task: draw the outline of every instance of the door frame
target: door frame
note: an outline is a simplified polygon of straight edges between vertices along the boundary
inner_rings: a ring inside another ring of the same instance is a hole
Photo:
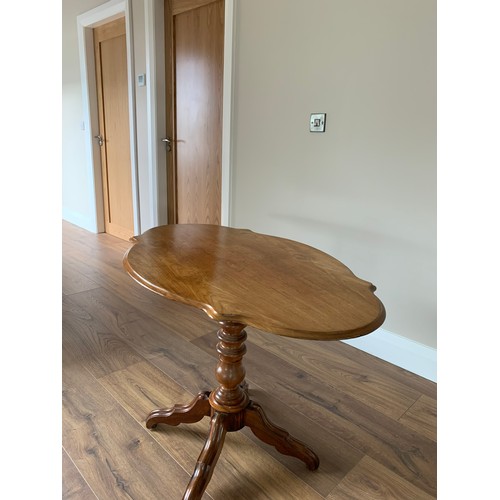
[[[234,30],[236,15],[235,0],[224,0],[224,25],[222,92],[221,160],[220,195],[220,224],[224,226],[230,226],[231,222],[231,171],[232,157],[231,136],[233,113],[233,93]],[[165,159],[164,165],[170,174],[166,180],[173,184],[172,189],[167,188],[167,195],[166,206],[168,212],[168,195],[176,191],[176,174],[172,174],[173,168],[168,163],[168,159],[173,157],[169,154]],[[165,53],[163,60],[166,60],[165,25],[166,21],[164,9],[162,9],[163,26],[162,47],[157,45],[156,50]],[[195,2],[188,2],[184,0],[182,8],[196,8],[196,5],[201,6],[208,5],[217,0],[207,0]],[[171,74],[164,65],[163,72],[166,80]],[[167,124],[167,117],[165,112],[164,118],[165,128]],[[168,0],[161,0],[163,7]],[[172,112],[171,120],[175,122],[175,117]],[[173,215],[168,213],[167,221]],[[166,84],[164,90],[166,103]],[[171,8],[174,0],[170,0]],[[174,93],[171,101],[175,100]],[[176,213],[175,207],[172,213]],[[178,203],[174,199],[174,204]],[[165,133],[164,137],[169,135]]]
[[[235,0],[224,0],[224,54],[223,59],[222,132],[221,169],[221,225],[230,226],[231,222],[231,177],[232,151],[231,134],[233,115],[233,99],[234,91],[233,84],[234,48],[234,28],[236,12]],[[158,157],[157,172],[163,172],[165,185],[156,185],[155,193],[157,198],[156,214],[161,213],[165,224],[167,219],[167,208],[166,172],[169,167],[167,157],[165,153],[164,144],[160,148],[164,155],[161,161]],[[150,56],[150,61],[157,61],[161,65],[161,71],[158,67],[156,72],[162,71],[165,75],[164,38],[164,23],[162,22],[160,27],[156,23],[156,43],[149,43],[150,48],[160,52],[160,58],[155,54]],[[166,137],[166,119],[165,112],[159,110],[165,110],[165,105],[159,104],[156,108],[161,115],[162,122],[159,126],[162,131],[161,138]],[[164,18],[163,11],[164,0],[144,0],[147,2],[161,3],[155,19]],[[153,19],[146,16],[146,33],[151,33],[155,28]],[[165,86],[163,81],[162,94],[162,103],[166,103]],[[160,144],[160,136],[159,135],[156,144]],[[151,179],[155,178],[151,174]]]
[[[231,168],[233,156],[231,136],[232,130],[233,115],[234,81],[233,75],[234,59],[234,30],[236,11],[235,0],[225,0],[224,41],[224,59],[223,82],[223,105],[222,128],[222,143],[221,202],[221,225],[230,226],[231,222]]]
[[[147,228],[167,224],[167,197],[166,193],[167,179],[167,154],[165,146],[161,139],[166,137],[166,119],[165,115],[166,97],[165,67],[164,46],[164,0],[144,0],[146,77],[146,94],[147,136],[149,192],[149,209],[150,217]]]
[[[90,182],[89,190],[90,194],[89,205],[93,207],[92,214],[94,230],[98,232],[104,232],[104,209],[100,147],[94,137],[99,134],[99,125],[93,36],[93,28],[106,23],[120,17],[125,17],[127,52],[128,93],[132,195],[132,199],[134,218],[134,234],[141,234],[140,215],[138,161],[137,154],[137,137],[135,107],[135,98],[133,42],[131,11],[131,0],[111,0],[89,11],[77,16],[77,26],[82,90],[83,126],[85,134],[86,160]]]

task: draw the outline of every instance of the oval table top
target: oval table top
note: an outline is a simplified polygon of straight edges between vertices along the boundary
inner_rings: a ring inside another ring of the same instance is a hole
[[[309,246],[292,240],[256,233],[249,230],[210,225],[179,224],[154,227],[135,239],[135,243],[124,256],[124,268],[135,280],[147,288],[170,299],[194,306],[205,311],[207,315],[218,322],[238,322],[275,334],[304,339],[335,340],[357,337],[371,332],[380,326],[385,318],[385,307],[374,294],[375,286],[356,277],[344,264],[327,254]]]

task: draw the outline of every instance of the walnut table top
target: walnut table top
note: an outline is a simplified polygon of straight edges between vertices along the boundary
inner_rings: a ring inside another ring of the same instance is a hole
[[[149,289],[166,297],[202,309],[217,322],[226,321],[243,323],[271,333],[306,339],[335,340],[355,337],[371,332],[380,326],[385,318],[385,310],[379,299],[374,295],[375,287],[370,283],[357,278],[345,265],[329,255],[302,243],[245,230],[212,225],[195,225],[187,224],[162,226],[151,229],[138,238],[136,243],[125,255],[124,264],[127,271],[134,279]]]

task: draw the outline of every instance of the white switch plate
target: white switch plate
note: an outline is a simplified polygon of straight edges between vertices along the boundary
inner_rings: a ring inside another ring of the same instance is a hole
[[[310,132],[324,132],[325,130],[326,118],[326,113],[314,113],[316,114],[311,114],[310,121]]]
[[[144,74],[141,74],[137,75],[137,84],[139,87],[144,86],[145,86],[146,75]]]

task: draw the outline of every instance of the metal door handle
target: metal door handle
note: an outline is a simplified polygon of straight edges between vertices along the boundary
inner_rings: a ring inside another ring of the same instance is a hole
[[[99,146],[102,146],[104,142],[103,137],[101,135],[97,135],[93,137],[99,140],[98,141]]]
[[[164,138],[160,140],[166,144],[166,148],[169,153],[171,150],[171,146],[172,142],[169,138]]]

